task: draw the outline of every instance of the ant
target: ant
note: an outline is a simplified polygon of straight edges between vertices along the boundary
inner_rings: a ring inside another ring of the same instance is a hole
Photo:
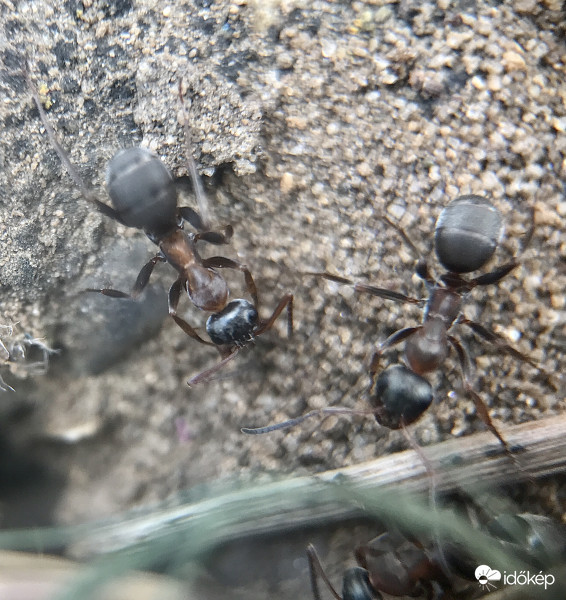
[[[157,263],[168,263],[177,271],[178,277],[169,289],[168,300],[169,314],[186,334],[200,343],[215,346],[223,359],[217,365],[191,378],[189,385],[206,381],[236,355],[240,348],[270,329],[283,310],[288,309],[288,333],[292,333],[292,294],[284,295],[268,319],[260,319],[258,311],[259,303],[257,289],[251,273],[246,265],[222,256],[202,258],[197,249],[197,243],[201,241],[216,245],[227,244],[234,233],[231,226],[225,227],[223,232],[210,230],[206,197],[192,155],[188,154],[188,171],[203,218],[191,207],[177,207],[177,185],[185,179],[181,177],[174,179],[167,167],[157,156],[145,148],[135,147],[118,151],[110,161],[106,173],[106,184],[112,207],[100,201],[84,183],[59,141],[47,117],[38,92],[27,74],[28,84],[48,136],[61,161],[86,200],[94,204],[98,211],[125,226],[143,230],[151,241],[159,247],[159,252],[142,267],[130,293],[108,288],[85,290],[116,298],[137,299],[146,287]],[[183,289],[197,309],[211,313],[206,322],[206,329],[211,341],[204,340],[191,325],[176,314]],[[231,269],[243,272],[246,288],[252,300],[236,299],[228,302],[229,291],[227,283],[220,273],[220,269]],[[186,220],[198,233],[188,233],[183,229]],[[190,142],[190,132],[185,118],[185,138]],[[179,81],[179,98],[183,102],[182,85]]]
[[[426,593],[427,598],[434,598],[449,582],[435,556],[417,543],[409,540],[399,533],[386,532],[372,540],[366,545],[357,547],[354,552],[358,566],[347,569],[343,575],[341,596],[336,590],[325,573],[320,560],[313,545],[309,544],[307,548],[307,554],[312,592],[315,600],[321,599],[316,576],[320,576],[336,600],[383,600],[382,592],[392,596],[420,596]]]
[[[486,565],[481,565],[482,557],[473,556],[461,543],[447,541],[441,549],[436,543],[430,548],[396,529],[381,534],[367,543],[356,548],[354,554],[358,566],[347,569],[343,576],[341,596],[335,589],[325,572],[314,546],[309,543],[307,550],[311,587],[314,600],[321,600],[317,577],[322,579],[336,600],[383,600],[382,593],[391,596],[425,597],[430,600],[455,596],[448,592],[462,591],[462,584],[466,582],[476,582],[483,587],[492,585],[483,569],[491,571]],[[505,513],[491,519],[480,528],[491,548],[501,549],[507,557],[505,568],[510,571],[511,567],[530,568],[548,572],[550,567],[562,564],[566,555],[566,527],[550,518],[529,513],[513,514]]]
[[[401,329],[389,336],[372,355],[369,371],[371,379],[370,390],[370,403],[375,408],[371,412],[380,424],[391,429],[399,429],[417,420],[432,403],[432,389],[423,375],[440,369],[447,357],[450,347],[455,350],[459,361],[464,388],[471,396],[481,419],[503,446],[507,454],[511,455],[510,448],[492,421],[486,406],[472,385],[472,367],[470,358],[462,343],[449,332],[454,325],[465,325],[480,337],[496,346],[499,350],[533,366],[539,368],[536,362],[510,345],[500,336],[479,323],[468,319],[461,313],[472,289],[498,283],[519,265],[518,256],[528,247],[534,232],[534,210],[531,211],[531,224],[518,255],[496,269],[468,280],[464,275],[482,268],[493,256],[503,235],[503,221],[500,211],[485,198],[477,195],[465,195],[452,200],[441,212],[435,225],[434,246],[438,261],[446,271],[437,280],[432,277],[425,259],[418,260],[416,275],[424,281],[428,294],[426,302],[392,290],[354,282],[346,278],[325,272],[305,274],[352,286],[356,292],[364,293],[394,301],[424,307],[422,325]],[[390,367],[377,376],[380,359],[385,350],[405,341],[405,357],[409,368],[401,365]],[[275,426],[242,430],[246,433],[262,433],[294,425],[313,415],[352,412],[342,408],[319,410]],[[386,222],[395,228],[417,255],[417,249],[403,230],[385,217]],[[367,414],[365,410],[352,413]]]

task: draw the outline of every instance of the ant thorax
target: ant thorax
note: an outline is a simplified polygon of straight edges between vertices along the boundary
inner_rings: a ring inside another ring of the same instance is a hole
[[[432,290],[426,303],[423,315],[423,324],[430,320],[438,318],[442,320],[448,330],[460,314],[463,302],[462,294],[458,291],[451,288],[445,288],[436,286]]]

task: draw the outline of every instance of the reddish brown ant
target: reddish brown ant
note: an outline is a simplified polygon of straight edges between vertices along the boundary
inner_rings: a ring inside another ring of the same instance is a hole
[[[416,421],[432,403],[432,389],[422,375],[440,369],[451,347],[456,351],[461,369],[464,388],[471,396],[481,419],[502,444],[508,454],[512,452],[493,423],[484,402],[472,386],[472,368],[469,356],[461,342],[449,332],[455,324],[467,325],[483,339],[497,346],[501,351],[538,368],[532,359],[511,346],[501,337],[480,324],[464,317],[461,311],[471,291],[476,287],[496,284],[520,264],[517,256],[490,272],[468,280],[462,275],[482,268],[495,253],[503,233],[503,220],[499,211],[485,198],[475,195],[466,195],[453,200],[442,211],[436,223],[434,245],[437,258],[446,271],[437,280],[432,277],[425,259],[418,262],[416,273],[424,282],[428,291],[427,302],[391,290],[355,282],[343,277],[324,272],[308,274],[342,284],[352,285],[355,291],[395,301],[424,307],[422,325],[404,328],[390,335],[373,354],[369,370],[371,378],[370,399],[377,421],[388,428],[397,429]],[[384,351],[405,340],[405,357],[410,369],[403,366],[390,367],[377,376],[380,359]],[[246,433],[262,433],[294,425],[315,414],[347,413],[347,409],[323,409],[275,426],[242,430]],[[522,253],[530,243],[534,230],[534,211],[530,225],[521,249]],[[403,230],[386,219],[396,229],[415,252],[416,248]]]
[[[453,597],[461,592],[470,592],[470,582],[483,588],[487,583],[481,577],[482,563],[486,557],[473,555],[463,543],[446,540],[442,543],[424,544],[394,529],[381,534],[366,544],[356,548],[354,553],[358,566],[347,569],[343,576],[341,596],[329,580],[313,545],[307,547],[310,579],[314,600],[320,600],[318,577],[322,579],[336,600],[383,600],[383,594],[396,597],[405,596],[433,599]],[[566,526],[549,518],[528,513],[518,514],[502,514],[482,524],[470,525],[475,530],[478,525],[490,549],[501,550],[506,560],[505,564],[496,567],[510,571],[529,568],[542,573],[562,564],[566,555]]]
[[[143,230],[151,241],[159,247],[159,251],[140,271],[131,292],[124,292],[110,288],[85,290],[116,298],[137,299],[147,286],[156,263],[169,263],[179,274],[169,291],[169,314],[186,334],[200,343],[215,346],[223,359],[219,364],[191,378],[189,385],[210,380],[213,374],[235,356],[240,348],[270,329],[283,310],[287,307],[289,335],[292,330],[292,294],[284,295],[269,318],[264,320],[259,318],[257,289],[251,273],[246,265],[222,256],[202,258],[197,249],[197,242],[202,241],[217,245],[228,243],[233,233],[232,226],[225,227],[223,232],[211,231],[208,219],[208,205],[193,157],[188,153],[188,168],[191,180],[203,218],[193,208],[177,206],[177,186],[183,178],[174,178],[161,160],[147,149],[136,147],[118,151],[107,165],[106,183],[112,206],[102,203],[85,184],[60,143],[46,115],[38,93],[28,74],[28,84],[46,132],[61,161],[86,200],[92,203],[100,212],[125,226]],[[206,323],[206,329],[211,341],[204,340],[190,324],[176,314],[182,290],[186,291],[195,307],[211,314]],[[243,272],[247,290],[253,300],[237,299],[228,302],[229,290],[226,282],[219,272],[220,269],[233,269]],[[198,233],[187,233],[183,227],[186,220]],[[185,120],[185,135],[189,143],[190,135]],[[180,81],[179,96],[183,101]]]
[[[325,573],[315,549],[312,544],[307,547],[307,553],[312,592],[315,600],[320,600],[321,596],[318,589],[317,576],[321,577],[336,600],[383,600],[382,592],[393,596],[420,596],[424,594],[429,598],[433,597],[433,590],[441,590],[439,583],[445,588],[448,583],[443,571],[433,555],[424,548],[414,542],[409,540],[399,533],[386,532],[375,538],[365,545],[357,547],[354,553],[358,566],[347,569],[343,576],[341,596],[334,588]]]

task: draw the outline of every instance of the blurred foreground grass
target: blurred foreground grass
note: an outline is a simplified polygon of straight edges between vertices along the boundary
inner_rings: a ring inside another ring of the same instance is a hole
[[[410,450],[357,466],[314,476],[250,482],[236,480],[211,484],[186,492],[164,505],[136,510],[109,521],[69,526],[0,532],[0,548],[43,554],[60,552],[85,562],[80,568],[59,562],[49,563],[45,570],[32,555],[4,554],[0,566],[0,598],[15,600],[113,598],[143,598],[136,585],[148,592],[154,585],[163,587],[156,597],[167,598],[187,597],[175,582],[144,574],[124,580],[132,571],[160,571],[175,577],[190,578],[191,566],[201,564],[222,544],[246,538],[287,534],[306,528],[323,527],[358,517],[375,519],[384,529],[399,528],[418,539],[447,539],[464,548],[482,564],[522,566],[487,535],[453,510],[440,507],[432,509],[429,500],[431,478],[417,452]],[[494,511],[512,513],[515,507],[497,494],[498,486],[515,485],[522,481],[532,484],[537,477],[563,472],[566,466],[566,440],[563,435],[566,417],[556,417],[506,429],[504,433],[511,446],[523,449],[517,456],[517,467],[489,432],[451,440],[423,450],[435,473],[437,497],[461,490],[472,499],[490,494]],[[118,597],[107,586],[120,579]],[[557,580],[563,596],[566,587]]]

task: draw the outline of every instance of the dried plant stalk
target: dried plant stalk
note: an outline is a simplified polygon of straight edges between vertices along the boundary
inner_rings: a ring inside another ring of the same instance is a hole
[[[73,553],[83,558],[125,548],[143,539],[147,540],[154,534],[159,535],[173,526],[178,528],[213,514],[224,515],[216,521],[207,541],[215,544],[251,535],[272,534],[292,528],[334,522],[358,516],[361,511],[355,494],[384,492],[411,496],[427,494],[430,484],[430,479],[421,459],[415,451],[407,450],[366,463],[309,477],[292,478],[230,492],[195,503],[156,510],[147,514],[93,529],[81,536],[81,541],[73,544]],[[458,489],[475,489],[479,481],[483,486],[504,485],[566,471],[566,414],[520,425],[502,428],[510,447],[518,449],[516,456],[521,468],[514,464],[491,433],[484,432],[461,438],[456,438],[422,449],[437,473],[437,488],[440,493]]]

